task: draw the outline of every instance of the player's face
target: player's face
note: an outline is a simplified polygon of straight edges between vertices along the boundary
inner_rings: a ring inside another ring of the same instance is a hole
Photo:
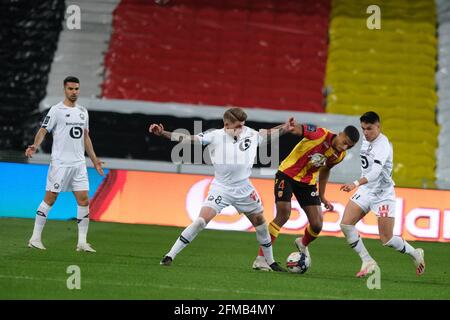
[[[380,125],[378,122],[374,124],[369,123],[361,122],[361,127],[364,135],[367,141],[371,142],[377,138],[380,132]]]
[[[71,82],[67,82],[64,88],[65,94],[66,97],[69,101],[74,102],[77,100],[79,93],[79,84],[77,83]]]
[[[351,149],[354,145],[355,143],[343,132],[342,132],[332,141],[334,142],[333,147],[336,151],[341,152]]]
[[[237,122],[230,123],[232,122],[225,121],[224,126],[226,133],[234,137],[238,137],[242,131],[245,124],[245,121],[241,122],[237,121]]]

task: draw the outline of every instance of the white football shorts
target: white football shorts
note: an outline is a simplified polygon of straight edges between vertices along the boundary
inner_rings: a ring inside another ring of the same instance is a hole
[[[360,187],[355,194],[351,197],[351,201],[355,202],[366,214],[370,211],[374,212],[377,217],[388,217],[395,218],[395,212],[396,204],[395,191],[393,187],[385,192],[381,192],[377,194],[372,193],[371,190],[364,188]]]
[[[88,175],[86,165],[87,164],[83,163],[78,165],[67,167],[62,167],[54,164],[50,164],[47,176],[46,191],[56,192],[77,191],[88,191],[89,189]]]
[[[211,207],[219,214],[225,207],[232,206],[240,213],[248,215],[260,213],[264,210],[261,200],[255,188],[249,183],[236,188],[224,186],[212,183],[208,195],[203,204],[203,206]]]

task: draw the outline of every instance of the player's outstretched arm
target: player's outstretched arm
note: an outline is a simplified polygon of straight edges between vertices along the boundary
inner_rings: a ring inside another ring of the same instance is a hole
[[[303,129],[303,124],[300,124],[295,121],[294,118],[290,118],[289,129],[289,133],[291,133],[291,134],[303,137],[304,134]]]
[[[149,132],[155,135],[164,137],[173,141],[184,142],[199,142],[199,141],[198,137],[191,135],[175,132],[173,132],[165,131],[163,126],[160,122],[160,124],[151,124],[149,127]]]
[[[84,136],[85,148],[86,152],[90,158],[94,166],[98,173],[102,176],[104,176],[104,172],[102,166],[103,162],[99,159],[97,157],[94,150],[92,142],[90,138],[89,131],[85,129],[84,134],[85,132]]]
[[[326,209],[332,211],[334,208],[331,202],[330,202],[325,198],[325,194],[326,186],[328,182],[330,174],[331,169],[325,166],[320,169],[319,174],[319,197],[321,201],[325,206]]]
[[[43,128],[40,128],[36,134],[35,137],[34,142],[33,144],[28,146],[25,152],[25,156],[29,157],[27,158],[32,158],[32,156],[37,150],[43,141],[47,132],[47,130]]]
[[[271,138],[275,138],[283,135],[294,130],[295,125],[295,121],[293,117],[291,117],[284,123],[270,129],[261,129],[260,131],[260,135],[266,140],[270,140]]]

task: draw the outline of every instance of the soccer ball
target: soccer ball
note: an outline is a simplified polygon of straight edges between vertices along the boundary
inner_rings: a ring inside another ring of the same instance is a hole
[[[306,272],[310,266],[310,258],[303,253],[301,253],[297,251],[295,251],[290,254],[287,259],[286,264],[287,268],[289,272],[302,274]]]

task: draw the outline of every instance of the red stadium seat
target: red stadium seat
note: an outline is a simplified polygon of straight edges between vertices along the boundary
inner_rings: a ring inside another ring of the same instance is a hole
[[[327,53],[327,37],[330,0],[214,0],[184,0],[165,7],[150,5],[144,0],[122,0],[114,12],[113,27],[109,49],[105,56],[106,77],[102,87],[103,96],[108,98],[133,99],[216,105],[227,105],[324,112],[322,91]]]

